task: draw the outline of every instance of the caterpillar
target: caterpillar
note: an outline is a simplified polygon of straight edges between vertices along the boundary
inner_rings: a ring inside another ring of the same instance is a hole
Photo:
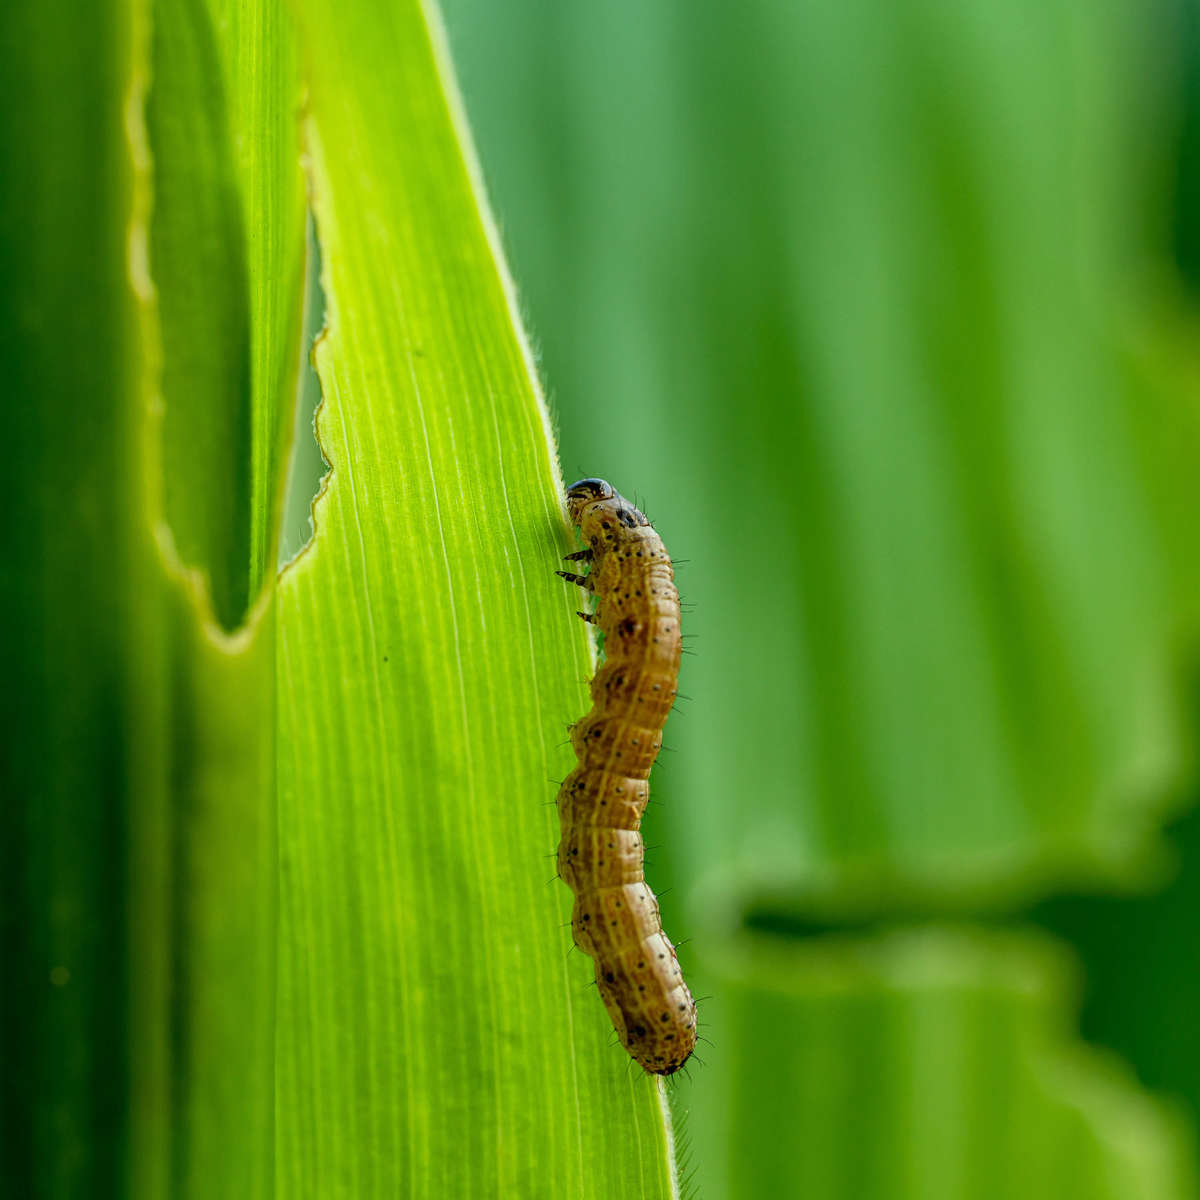
[[[663,932],[657,900],[644,880],[644,849],[639,827],[648,799],[648,775],[662,745],[662,728],[676,697],[681,652],[679,599],[669,554],[647,518],[603,480],[588,477],[566,489],[568,515],[588,547],[565,558],[590,565],[586,576],[563,570],[555,573],[597,596],[596,611],[577,614],[603,631],[605,660],[590,684],[593,709],[570,729],[579,764],[563,782],[556,801],[562,830],[557,856],[559,874],[575,895],[572,922],[574,943],[594,960],[596,983],[614,1027],[627,1051],[648,1073],[667,1076],[679,1070],[694,1051],[697,1034],[696,1004],[683,978],[674,947]]]

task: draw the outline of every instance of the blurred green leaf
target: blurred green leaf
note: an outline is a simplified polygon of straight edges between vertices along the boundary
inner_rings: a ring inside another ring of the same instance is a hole
[[[181,559],[208,575],[218,618],[228,630],[240,624],[274,566],[299,349],[299,323],[304,257],[304,198],[298,157],[299,83],[294,37],[282,3],[162,0],[154,7],[154,69],[147,116],[153,148],[155,202],[151,254],[163,333],[164,453],[165,510]]]
[[[676,3],[546,16],[534,5],[500,18],[465,0],[448,4],[473,111],[559,404],[565,462],[642,494],[678,557],[696,641],[683,690],[698,699],[668,734],[678,753],[663,778],[690,877],[715,871],[838,909],[1009,899],[1065,878],[1123,882],[1145,873],[1166,791],[1181,780],[1173,656],[1181,628],[1196,629],[1196,584],[1170,560],[1196,489],[1177,468],[1197,439],[1177,387],[1164,404],[1126,374],[1126,340],[1148,310],[1143,265],[1162,220],[1171,76],[1154,70],[1158,32],[1141,5],[1022,4],[750,4],[719,20],[696,22]],[[1163,425],[1188,438],[1165,473],[1163,445],[1143,454]]]
[[[706,1083],[728,1100],[721,1129],[709,1129],[702,1116],[692,1130],[696,1138],[714,1137],[722,1172],[708,1177],[714,1194],[753,1197],[771,1192],[790,1196],[989,1197],[1121,1200],[1132,1196],[1179,1197],[1196,1194],[1190,1140],[1181,1114],[1140,1094],[1126,1068],[1073,1042],[1075,979],[1063,950],[1034,932],[1004,933],[934,926],[860,938],[831,936],[800,945],[773,938],[747,938],[719,965],[724,1063]]]
[[[242,468],[253,398],[248,344],[295,373],[296,321],[259,333],[270,312],[299,308],[281,261],[275,296],[247,292],[245,236],[235,189],[241,183],[215,71],[220,39],[204,6],[166,0],[151,15],[143,5],[110,4],[85,17],[50,4],[7,7],[0,44],[6,103],[2,243],[8,288],[1,360],[24,401],[13,409],[17,467],[9,479],[19,508],[3,550],[4,615],[13,650],[4,715],[5,878],[5,1182],[13,1195],[269,1195],[273,1171],[275,911],[273,646],[270,590],[258,593],[249,536],[251,506],[267,509],[282,480],[264,484],[257,499]],[[265,180],[289,155],[250,155],[261,232],[285,247],[288,208],[299,208],[296,126],[283,105],[286,122],[246,129],[248,139],[291,133],[290,172]],[[282,47],[272,39],[248,57],[259,71]],[[299,265],[304,243],[296,239],[284,256]],[[250,617],[233,638],[217,627],[240,622]]]
[[[154,735],[141,721],[140,604],[146,577],[144,541],[135,533],[142,477],[129,466],[136,459],[142,367],[138,310],[127,279],[127,234],[135,184],[125,137],[123,104],[133,73],[129,6],[79,10],[74,4],[14,4],[0,8],[0,261],[6,283],[0,302],[0,354],[8,389],[6,490],[18,508],[4,521],[0,559],[6,678],[0,705],[6,748],[0,755],[0,879],[4,945],[3,1096],[3,1176],[13,1194],[79,1195],[88,1180],[96,1194],[116,1194],[123,1171],[121,1106],[131,1082],[125,1028],[134,956],[129,927],[104,916],[129,887],[129,808],[147,785],[146,750]]]
[[[156,282],[163,349],[163,499],[165,514],[181,559],[207,575],[218,620],[230,630],[245,618],[252,596],[249,543],[255,498],[251,493],[250,460],[251,432],[250,319],[246,261],[246,235],[235,181],[231,139],[217,40],[205,0],[163,0],[153,8],[153,79],[147,105],[147,121],[154,159],[154,211],[151,226],[150,269]]]
[[[287,460],[291,444],[303,291],[305,202],[303,177],[297,153],[301,106],[300,68],[292,5],[282,0],[207,0],[220,54],[234,174],[246,236],[245,262],[251,314],[250,339],[251,427],[249,433],[251,595],[255,594],[274,573]]]

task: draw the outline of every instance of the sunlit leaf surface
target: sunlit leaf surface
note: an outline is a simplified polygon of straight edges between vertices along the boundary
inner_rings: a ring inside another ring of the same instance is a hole
[[[667,1196],[670,1171],[658,1093],[615,1046],[585,958],[568,954],[569,894],[554,879],[554,784],[572,761],[564,726],[584,711],[588,656],[573,597],[552,573],[567,544],[558,482],[526,358],[441,87],[420,6],[352,3],[304,6],[303,26],[312,61],[307,139],[329,324],[315,358],[325,394],[318,429],[332,473],[315,513],[315,541],[284,574],[279,589],[280,811],[283,900],[278,1112],[280,1186],[297,1197],[342,1187],[355,1196]]]

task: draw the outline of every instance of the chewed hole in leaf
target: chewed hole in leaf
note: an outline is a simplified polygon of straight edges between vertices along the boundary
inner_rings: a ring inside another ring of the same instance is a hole
[[[301,553],[308,545],[314,534],[312,506],[331,468],[321,451],[315,432],[315,421],[322,397],[320,382],[312,360],[313,348],[326,323],[326,298],[321,283],[322,255],[311,210],[306,229],[307,258],[300,368],[297,377],[294,433],[279,543],[279,567],[283,566]]]

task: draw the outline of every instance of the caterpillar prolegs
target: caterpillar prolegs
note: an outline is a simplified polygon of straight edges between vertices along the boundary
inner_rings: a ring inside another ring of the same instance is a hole
[[[590,684],[593,709],[570,729],[579,764],[560,787],[557,802],[561,826],[558,871],[575,895],[572,925],[575,944],[595,961],[596,982],[617,1033],[631,1056],[649,1073],[669,1076],[681,1068],[695,1049],[696,1005],[682,975],[673,945],[663,933],[657,901],[644,879],[640,823],[648,798],[648,776],[662,744],[661,730],[676,697],[681,648],[679,599],[670,558],[648,519],[604,480],[584,478],[567,489],[567,510],[587,547],[567,558],[591,564],[587,576],[561,571],[557,574],[597,596],[596,613],[579,613],[603,631],[605,660]]]

